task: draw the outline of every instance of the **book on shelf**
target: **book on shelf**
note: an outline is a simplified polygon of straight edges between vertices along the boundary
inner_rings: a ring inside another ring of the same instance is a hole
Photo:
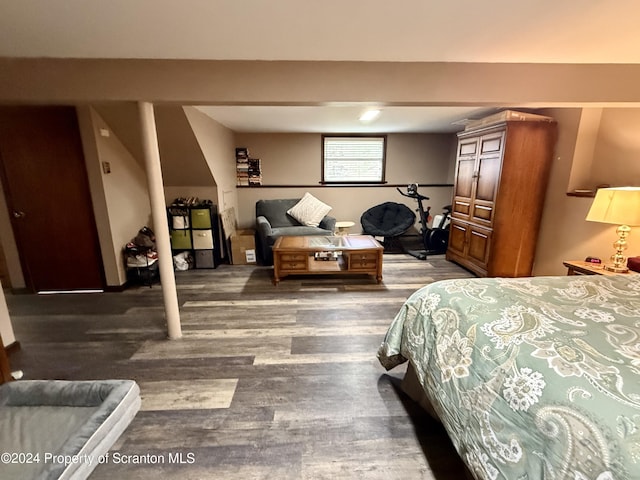
[[[262,185],[261,159],[251,157],[247,148],[243,147],[236,147],[236,160],[237,182],[237,186],[253,186]]]

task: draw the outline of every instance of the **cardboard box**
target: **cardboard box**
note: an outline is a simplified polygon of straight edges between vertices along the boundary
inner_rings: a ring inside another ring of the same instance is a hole
[[[255,235],[255,231],[252,229],[240,229],[235,231],[235,233],[230,236],[231,250],[231,260],[232,264],[240,265],[245,264],[256,264]]]
[[[251,229],[237,229],[235,213],[233,207],[231,207],[221,212],[221,219],[224,233],[230,255],[230,262],[237,265],[250,264],[257,264],[255,245],[255,230]]]

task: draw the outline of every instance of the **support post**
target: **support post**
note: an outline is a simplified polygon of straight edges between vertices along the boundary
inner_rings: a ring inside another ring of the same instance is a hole
[[[177,339],[182,337],[179,309],[168,225],[166,214],[166,206],[154,112],[152,103],[139,101],[138,106],[142,137],[146,171],[150,200],[154,232],[156,236],[156,245],[158,252],[158,258],[168,335],[169,339]]]

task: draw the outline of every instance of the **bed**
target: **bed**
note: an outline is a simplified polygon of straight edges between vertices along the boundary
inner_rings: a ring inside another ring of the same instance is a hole
[[[45,380],[23,380],[13,381],[8,359],[0,337],[0,421],[0,479],[78,480],[86,479],[99,463],[108,461],[107,452],[131,422],[140,408],[141,402],[139,386],[132,380],[103,380],[81,381]]]
[[[409,361],[404,382],[410,395],[431,410],[443,424],[460,456],[473,476],[479,480],[512,479],[583,480],[640,479],[640,275],[464,279],[441,281],[423,287],[408,298],[389,327],[378,354],[381,364],[389,370]]]

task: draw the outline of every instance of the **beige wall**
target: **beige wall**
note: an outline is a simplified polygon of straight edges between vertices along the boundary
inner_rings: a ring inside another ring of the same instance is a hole
[[[165,186],[164,189],[165,197],[167,205],[170,205],[176,198],[183,198],[196,197],[201,200],[212,200],[215,204],[218,197],[218,190],[216,186],[207,187],[186,185],[187,186]]]
[[[571,170],[566,191],[571,192],[578,190],[593,190],[598,182],[594,182],[592,173],[593,169],[594,154],[601,122],[603,108],[583,108],[579,113],[579,117],[576,125],[575,144],[571,166]]]
[[[16,341],[11,320],[9,314],[3,289],[0,283],[0,334],[2,338],[2,343],[4,346],[8,346]]]
[[[110,127],[93,108],[85,107],[78,110],[86,161],[104,265],[107,286],[120,286],[126,281],[126,269],[124,264],[122,251],[124,246],[134,237],[142,226],[147,225],[153,229],[146,176],[143,169],[119,140]],[[110,173],[105,173],[102,168],[102,162],[108,162],[110,166]]]
[[[184,112],[200,148],[217,187],[217,198],[211,198],[218,206],[219,211],[232,207],[237,210],[237,204],[235,162],[235,145],[233,132],[193,107],[185,107]]]
[[[298,198],[308,191],[332,207],[331,215],[339,220],[352,221],[356,223],[352,233],[359,232],[359,218],[366,209],[386,201],[404,203],[414,210],[418,204],[401,196],[396,190],[396,184],[405,190],[408,183],[433,184],[446,184],[451,182],[451,166],[456,139],[455,135],[411,134],[388,134],[387,139],[386,172],[387,186],[367,186],[359,187],[337,186],[321,186],[321,135],[313,133],[303,134],[274,134],[238,133],[235,140],[238,147],[247,147],[252,157],[262,159],[263,188],[238,188],[239,224],[241,228],[253,227],[255,222],[255,202],[261,199]],[[432,205],[434,213],[438,213],[443,205],[451,203],[451,187],[446,185],[435,187],[423,187],[420,191],[431,198],[424,206]]]
[[[615,231],[617,226],[588,222],[585,218],[591,205],[593,198],[568,196],[567,192],[573,164],[574,151],[585,144],[579,141],[580,135],[584,135],[585,129],[580,128],[581,120],[585,120],[580,109],[549,109],[544,112],[558,121],[559,135],[544,208],[534,270],[534,275],[564,275],[567,269],[562,265],[562,260],[583,260],[588,256],[597,256],[606,262],[614,252],[612,245],[617,238]],[[593,164],[594,170],[613,171],[626,168],[629,163],[627,156],[616,157],[594,157]],[[628,240],[628,252],[630,256],[640,255],[640,229],[634,229]],[[600,139],[595,142],[589,137],[581,141],[594,144],[592,148],[585,148],[593,153],[601,150]],[[594,127],[592,111],[587,113],[588,131],[601,130]],[[580,155],[579,160],[592,163],[587,153],[579,151]],[[640,155],[640,147],[635,150],[636,157]],[[602,114],[603,119],[608,114],[606,109]],[[622,130],[626,130],[625,126],[619,125]]]
[[[596,147],[594,151],[594,158],[592,172],[592,178],[595,184],[609,184],[613,186],[640,186],[640,109],[607,108],[602,112]]]

